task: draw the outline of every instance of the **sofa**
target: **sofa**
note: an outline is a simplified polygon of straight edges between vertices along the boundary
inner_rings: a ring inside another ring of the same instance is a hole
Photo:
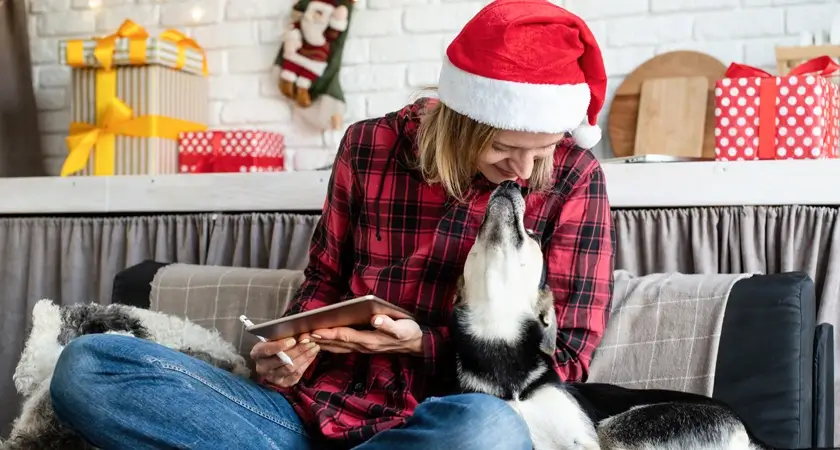
[[[655,371],[654,359],[640,361],[630,350],[651,342],[640,337],[649,331],[633,325],[616,334],[621,324],[615,305],[622,305],[632,286],[645,291],[661,291],[671,285],[673,304],[684,304],[694,309],[694,328],[701,320],[719,321],[718,330],[708,344],[692,344],[693,360],[702,359],[707,349],[713,349],[708,366],[713,368],[706,381],[709,395],[729,403],[742,417],[755,434],[772,446],[783,448],[832,447],[835,423],[833,394],[834,376],[833,346],[834,330],[830,324],[818,324],[816,320],[817,303],[813,281],[804,273],[717,275],[652,274],[639,277],[617,273],[612,316],[607,327],[611,351],[596,350],[592,368],[607,366],[598,362],[613,357],[611,373],[634,364],[649,365],[648,372]],[[115,277],[112,301],[182,316],[200,325],[216,329],[246,357],[256,338],[243,330],[238,318],[243,312],[256,323],[282,316],[303,278],[302,271],[188,265],[146,261],[122,271]],[[589,379],[634,387],[671,388],[688,385],[691,377],[649,377],[642,383],[609,379],[601,369]],[[661,319],[656,327],[668,331],[668,313],[664,303],[634,310],[636,320]],[[697,297],[701,287],[716,283],[725,287],[717,299]],[[707,313],[697,313],[711,300],[719,301],[720,313],[716,316],[705,306]],[[658,342],[685,340],[660,334]],[[656,358],[657,350],[653,347],[650,358]],[[678,378],[678,384],[664,382]],[[680,276],[680,283],[674,283],[675,275]],[[671,365],[667,360],[655,364]]]

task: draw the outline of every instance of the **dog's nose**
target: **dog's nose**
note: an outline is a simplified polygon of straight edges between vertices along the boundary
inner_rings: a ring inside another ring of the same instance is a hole
[[[506,180],[501,182],[499,186],[504,189],[507,190],[514,190],[521,191],[521,186],[517,183],[514,181],[510,180]]]

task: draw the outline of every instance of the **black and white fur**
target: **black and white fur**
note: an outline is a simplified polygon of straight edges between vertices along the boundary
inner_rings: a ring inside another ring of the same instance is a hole
[[[597,424],[598,437],[602,450],[678,450],[685,449],[708,450],[772,450],[774,449],[756,438],[733,409],[724,403],[703,395],[676,391],[655,389],[631,389],[608,384],[594,383],[573,383],[569,386],[576,391],[581,405]]]
[[[541,288],[543,256],[539,244],[524,227],[523,219],[525,204],[518,185],[511,182],[504,182],[491,195],[476,241],[466,260],[453,311],[452,338],[455,347],[457,376],[462,391],[487,393],[506,400],[523,418],[527,424],[536,450],[598,450],[599,446],[594,422],[579,405],[574,396],[552,368],[556,343],[557,323],[551,291]]]
[[[123,305],[78,304],[59,307],[48,300],[41,300],[34,306],[32,314],[33,325],[13,377],[16,388],[24,400],[20,414],[14,423],[11,434],[5,442],[0,439],[0,450],[94,450],[82,438],[58,421],[54,414],[50,399],[49,388],[55,366],[64,347],[75,338],[88,334],[110,333],[127,335],[150,340],[179,351],[246,378],[250,377],[250,371],[243,356],[215,330],[210,330],[186,320],[159,312]]]
[[[773,449],[754,436],[732,408],[707,396],[675,391],[631,389],[601,383],[563,383],[552,368],[557,336],[557,324],[553,296],[543,285],[543,257],[539,243],[524,227],[524,201],[518,185],[512,182],[504,182],[492,193],[476,240],[467,258],[457,291],[451,328],[456,357],[457,378],[462,391],[487,393],[504,399],[522,416],[529,427],[535,450],[683,450],[766,450]]]

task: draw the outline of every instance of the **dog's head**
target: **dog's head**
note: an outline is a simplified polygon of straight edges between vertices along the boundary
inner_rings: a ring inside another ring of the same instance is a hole
[[[553,355],[556,344],[556,317],[551,292],[542,286],[543,268],[543,256],[539,240],[524,226],[525,203],[519,184],[506,180],[498,186],[491,195],[476,240],[469,253],[464,266],[461,301],[470,302],[471,307],[491,310],[498,314],[490,314],[497,319],[518,322],[525,319],[537,319],[545,328],[542,350]]]

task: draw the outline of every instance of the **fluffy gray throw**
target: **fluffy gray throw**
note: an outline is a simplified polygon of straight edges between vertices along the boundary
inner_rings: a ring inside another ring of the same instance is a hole
[[[20,416],[16,420],[9,439],[0,444],[0,450],[88,450],[93,448],[72,431],[61,424],[55,418],[50,401],[49,387],[55,365],[65,345],[77,337],[87,334],[104,333],[119,333],[153,341],[203,360],[213,365],[245,377],[249,376],[250,372],[243,357],[237,353],[233,345],[223,340],[218,333],[177,317],[124,305],[112,305],[84,304],[58,307],[48,300],[40,300],[33,309],[33,325],[14,375],[15,388],[25,398]]]

